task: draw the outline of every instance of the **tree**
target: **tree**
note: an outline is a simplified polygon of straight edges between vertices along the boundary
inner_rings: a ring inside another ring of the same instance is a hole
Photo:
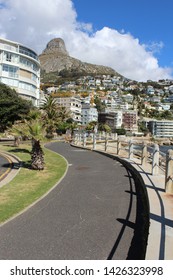
[[[66,108],[62,106],[59,106],[58,109],[58,114],[57,114],[60,121],[63,122],[67,121],[70,117],[70,112],[68,112]]]
[[[46,129],[47,135],[47,137],[52,138],[53,136],[53,134],[56,130],[57,125],[59,120],[58,119],[58,107],[55,99],[50,95],[46,97],[44,102],[41,108],[43,111],[43,122]]]
[[[126,131],[123,127],[121,128],[116,128],[116,133],[119,135],[126,135]]]
[[[61,106],[58,105],[55,98],[52,96],[50,95],[46,97],[44,102],[41,108],[43,111],[43,122],[46,128],[47,133],[47,137],[52,138],[57,129],[59,130],[63,129],[63,131],[65,130],[68,125],[66,123],[70,116],[70,114],[66,109],[65,107]]]
[[[99,130],[102,131],[109,132],[107,133],[111,132],[111,130],[110,126],[109,126],[106,124],[100,123],[98,127]]]
[[[40,140],[44,138],[44,128],[42,124],[39,119],[38,119],[27,123],[29,135],[32,136],[32,142],[31,161],[31,165],[32,169],[39,170],[43,170],[45,162],[44,161],[44,155],[43,151],[41,147]]]
[[[106,107],[106,105],[102,103],[100,98],[97,96],[94,98],[94,102],[99,113],[100,112]]]
[[[96,121],[91,121],[93,122],[89,122],[86,127],[86,130],[90,131],[94,131],[95,127],[96,127],[97,123]]]
[[[32,106],[31,102],[25,100],[20,97],[19,96],[15,90],[5,85],[0,83],[0,132],[4,132],[7,128],[12,126],[13,125],[15,121],[20,120],[25,116],[27,115],[30,110],[33,106]]]
[[[28,120],[24,120],[20,122],[15,123],[11,129],[10,128],[10,132],[14,135],[19,136],[24,136],[32,139],[32,143],[31,160],[31,168],[37,170],[43,170],[44,168],[44,155],[43,151],[41,147],[40,141],[44,139],[45,131],[41,117],[39,117],[37,118]]]

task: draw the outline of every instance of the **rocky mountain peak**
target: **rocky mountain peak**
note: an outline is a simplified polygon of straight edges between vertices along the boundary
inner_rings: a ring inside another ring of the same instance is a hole
[[[56,39],[52,39],[47,45],[45,49],[42,54],[49,54],[54,53],[54,54],[56,53],[64,55],[68,55],[67,56],[69,55],[66,49],[66,47],[63,39],[59,38],[54,38]]]
[[[95,74],[102,74],[115,75],[115,74],[119,75],[115,70],[109,67],[104,66],[100,65],[96,65],[89,63],[83,62],[78,59],[71,57],[68,53],[64,42],[63,39],[59,38],[55,38],[50,41],[47,45],[45,49],[39,57],[41,65],[41,70],[45,72],[46,73],[54,72],[59,73],[64,70],[64,71],[69,73],[70,75],[74,74],[76,75]]]

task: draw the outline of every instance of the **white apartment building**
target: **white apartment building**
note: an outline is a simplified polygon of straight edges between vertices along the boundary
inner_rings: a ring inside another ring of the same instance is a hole
[[[114,117],[114,128],[121,128],[122,124],[123,111],[121,110],[112,110],[109,108],[105,108],[104,112],[108,114],[112,114]]]
[[[81,100],[79,98],[73,97],[56,97],[56,102],[61,106],[66,108],[67,112],[70,112],[71,116],[71,117],[76,123],[81,124],[81,115],[82,107]]]
[[[40,79],[40,65],[39,61],[38,56],[34,51],[27,47],[26,47],[19,43],[0,38],[0,82],[5,84],[15,89],[18,94],[22,97],[28,100],[31,100],[35,106],[39,106]]]
[[[153,136],[160,138],[168,138],[173,137],[173,121],[165,120],[160,121],[156,120],[152,120],[154,121],[149,121],[148,124],[149,131],[151,132]]]
[[[96,108],[92,106],[88,103],[83,103],[82,106],[82,112],[81,117],[82,125],[86,125],[91,122],[94,121],[96,121],[97,123],[98,119],[98,112]]]

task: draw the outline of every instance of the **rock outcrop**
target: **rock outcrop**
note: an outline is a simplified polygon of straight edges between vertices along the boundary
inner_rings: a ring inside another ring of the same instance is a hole
[[[39,57],[41,65],[41,70],[42,70],[47,73],[54,72],[68,71],[69,73],[84,74],[93,74],[97,75],[101,74],[114,75],[119,75],[115,70],[109,67],[98,65],[83,62],[77,59],[70,56],[66,49],[66,47],[64,41],[60,38],[55,38],[50,41],[47,45],[45,49]]]

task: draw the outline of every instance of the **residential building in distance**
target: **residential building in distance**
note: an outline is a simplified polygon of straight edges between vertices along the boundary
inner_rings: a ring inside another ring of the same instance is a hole
[[[40,63],[37,55],[34,51],[27,47],[26,47],[19,43],[0,38],[0,82],[5,84],[15,89],[18,94],[22,97],[28,100],[32,101],[33,105],[39,106],[40,79]]]
[[[105,116],[109,116],[107,115],[111,114],[109,115],[114,116],[114,120],[112,124],[113,124],[113,127],[111,128],[121,128],[122,126],[122,120],[123,110],[115,110],[111,111],[110,108],[105,108],[104,111],[106,113]]]
[[[116,119],[115,115],[116,116],[115,112],[113,113],[100,112],[98,116],[98,122],[103,124],[107,124],[112,130],[116,129]]]
[[[152,135],[158,138],[168,138],[173,137],[173,121],[165,120],[150,120],[152,121],[148,121],[148,127],[149,131],[153,134]]]
[[[98,120],[98,112],[96,108],[96,107],[91,106],[91,104],[89,103],[83,103],[82,106],[82,110],[81,119],[82,125],[86,125],[90,122],[94,121],[97,122]]]
[[[109,125],[112,130],[118,129],[122,127],[122,121],[123,111],[121,110],[119,110],[112,112],[107,111],[107,109],[106,107],[104,112],[100,112],[98,117],[98,121],[101,123],[103,123]]]
[[[123,111],[122,123],[125,130],[129,132],[136,133],[134,132],[138,132],[137,117],[137,111],[135,110],[126,110],[128,111]]]
[[[82,106],[80,98],[72,97],[55,97],[56,99],[57,104],[59,104],[61,106],[66,108],[67,112],[69,112],[71,115],[71,117],[76,123],[81,124],[81,118]]]
[[[151,85],[147,86],[147,94],[152,95],[154,95],[155,91],[156,90],[152,87],[154,86],[149,86]]]

